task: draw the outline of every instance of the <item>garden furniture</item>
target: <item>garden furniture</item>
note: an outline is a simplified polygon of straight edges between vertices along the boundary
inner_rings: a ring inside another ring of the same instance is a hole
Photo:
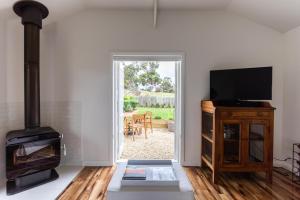
[[[133,114],[132,116],[132,120],[133,134],[134,134],[143,128],[144,128],[145,136],[146,140],[147,138],[147,130],[145,118],[145,114]]]

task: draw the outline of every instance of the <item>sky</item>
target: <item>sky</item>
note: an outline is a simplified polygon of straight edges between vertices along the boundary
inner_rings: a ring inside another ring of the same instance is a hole
[[[163,61],[165,62],[159,62],[159,67],[157,71],[160,74],[161,78],[166,77],[170,77],[172,80],[174,84],[175,82],[175,64],[174,60],[173,62],[167,62]]]

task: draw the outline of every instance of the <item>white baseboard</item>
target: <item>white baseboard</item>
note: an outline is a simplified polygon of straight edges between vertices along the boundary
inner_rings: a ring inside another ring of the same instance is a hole
[[[196,166],[200,167],[201,166],[200,162],[185,161],[181,162],[182,167],[183,166],[190,167],[198,167]]]
[[[113,165],[111,161],[65,161],[61,163],[61,165],[68,166],[111,166]]]
[[[65,161],[61,163],[61,165],[68,166],[83,166],[83,161]]]
[[[281,167],[290,171],[292,171],[292,165],[290,163],[283,161],[274,160],[273,165],[275,167]]]
[[[6,170],[5,165],[1,163],[0,166],[0,171],[4,173],[0,173],[0,179],[2,179],[6,178],[6,174],[5,176],[6,172]]]
[[[83,165],[86,166],[111,166],[113,165],[111,161],[83,161]]]
[[[274,160],[273,162],[273,166],[276,167],[282,167],[290,171],[292,171],[292,166],[291,164],[287,162]],[[196,162],[186,161],[185,161],[180,164],[183,166],[192,166],[190,167],[197,166],[201,166],[201,164]]]

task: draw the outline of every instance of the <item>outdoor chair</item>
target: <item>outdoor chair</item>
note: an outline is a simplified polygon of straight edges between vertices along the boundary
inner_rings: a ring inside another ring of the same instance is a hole
[[[152,112],[148,111],[145,113],[145,125],[147,129],[148,125],[150,125],[151,131],[151,133],[153,133],[152,120]]]
[[[147,130],[145,118],[145,114],[133,114],[132,116],[132,120],[133,136],[136,132],[137,133],[144,128],[145,137],[147,140]]]
[[[133,140],[134,142],[135,138],[134,140],[134,134],[132,125],[133,123],[131,118],[129,117],[124,117],[124,135],[127,136],[128,136],[130,132]]]

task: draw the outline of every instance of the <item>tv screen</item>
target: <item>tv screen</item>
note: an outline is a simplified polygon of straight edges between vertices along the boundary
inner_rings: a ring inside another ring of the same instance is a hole
[[[210,98],[213,100],[272,100],[272,67],[261,67],[259,68],[250,68],[238,69],[220,70],[216,70],[210,71]]]

